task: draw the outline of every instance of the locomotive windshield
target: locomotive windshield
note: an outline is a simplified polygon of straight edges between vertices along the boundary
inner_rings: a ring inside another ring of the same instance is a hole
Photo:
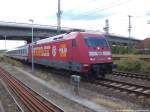
[[[108,49],[108,45],[106,39],[104,38],[90,37],[86,37],[85,40],[87,45],[93,47],[97,47],[98,46],[103,47],[107,47]]]

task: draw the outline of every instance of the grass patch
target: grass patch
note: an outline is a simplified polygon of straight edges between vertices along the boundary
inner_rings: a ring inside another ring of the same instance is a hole
[[[137,73],[141,73],[150,75],[150,62],[147,62],[140,59],[136,57],[131,57],[129,58],[117,60],[114,62],[118,65],[117,70],[122,71],[133,72]]]
[[[11,64],[13,66],[22,67],[23,66],[21,62],[17,60],[13,59],[10,58],[3,55],[4,56],[0,56],[0,62],[3,62]]]

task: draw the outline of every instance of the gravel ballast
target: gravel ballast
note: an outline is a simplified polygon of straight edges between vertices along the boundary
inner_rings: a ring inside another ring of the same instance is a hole
[[[0,112],[21,112],[20,108],[18,106],[15,102],[11,95],[10,94],[7,90],[6,86],[5,86],[3,81],[2,80],[1,78],[0,80]]]

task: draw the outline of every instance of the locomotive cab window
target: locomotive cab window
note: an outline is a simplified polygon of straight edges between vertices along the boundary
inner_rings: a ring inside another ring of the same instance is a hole
[[[88,46],[93,47],[98,47],[96,46],[104,47],[108,48],[108,44],[105,38],[91,37],[85,37],[85,41]]]
[[[72,47],[76,47],[77,45],[76,44],[76,40],[74,38],[72,41]]]

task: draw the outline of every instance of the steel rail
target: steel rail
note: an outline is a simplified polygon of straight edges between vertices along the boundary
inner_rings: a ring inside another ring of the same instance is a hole
[[[124,91],[131,93],[133,93],[137,95],[140,95],[150,98],[150,87],[138,85],[125,82],[112,80],[110,79],[101,79],[103,78],[99,79],[99,78],[93,82],[93,84],[100,85],[107,87],[112,88],[119,90]]]
[[[10,74],[4,70],[5,69],[0,68],[0,75],[8,85],[20,99],[28,109],[32,112],[35,112],[33,111],[38,112],[63,112],[63,110],[54,105],[51,107],[46,103],[42,100],[40,99],[42,98],[36,97],[38,96],[34,94],[36,94],[33,90],[31,91],[32,90],[27,88],[29,87],[24,87],[26,86]]]
[[[136,73],[126,72],[117,71],[113,71],[112,75],[122,76],[134,78],[145,80],[146,80],[150,81],[150,76],[146,75],[141,75]]]

